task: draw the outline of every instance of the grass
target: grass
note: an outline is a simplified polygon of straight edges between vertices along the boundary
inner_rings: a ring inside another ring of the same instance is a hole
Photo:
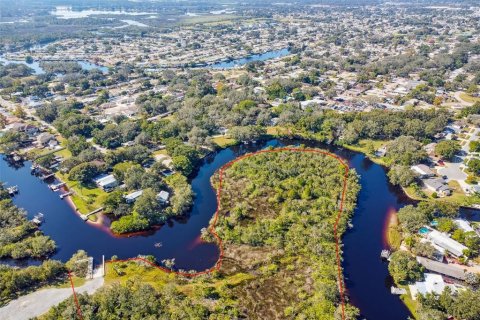
[[[402,241],[402,235],[399,229],[399,225],[397,216],[396,214],[392,214],[389,221],[388,228],[387,236],[388,242],[392,249],[397,250],[399,249]]]
[[[399,287],[407,290],[407,293],[400,296],[400,298],[402,301],[407,307],[412,314],[414,319],[418,319],[417,309],[418,305],[416,301],[411,298],[410,290],[409,290],[408,286],[404,285],[399,286]]]
[[[381,165],[388,166],[388,163],[385,158],[381,158],[373,156],[369,154],[369,144],[373,145],[374,150],[378,149],[387,143],[388,143],[388,140],[379,140],[361,139],[357,144],[353,145],[342,145],[347,149],[349,149],[355,151],[360,152],[368,156],[370,160],[376,163]]]
[[[230,146],[234,145],[238,143],[235,139],[225,136],[220,136],[212,139],[215,144],[222,148],[226,148]]]
[[[466,102],[471,103],[480,102],[480,98],[478,97],[472,97],[471,95],[464,93],[460,93],[459,97]]]
[[[54,288],[59,288],[57,289],[66,288],[70,288],[71,286],[70,279],[67,277],[65,281],[51,286],[49,287]],[[73,276],[72,279],[75,288],[77,288],[85,284],[86,280],[85,278],[81,277]]]
[[[144,266],[136,262],[110,262],[106,264],[105,284],[117,282],[126,285],[131,278],[138,277],[142,279],[142,281],[147,283],[158,289],[162,287],[166,284],[172,282],[177,278],[174,274],[168,273],[156,268],[149,266]]]
[[[78,211],[83,214],[88,213],[102,206],[108,194],[99,188],[95,188],[82,186],[79,182],[68,179],[68,175],[57,172],[56,174],[58,178],[65,182],[70,190],[74,192],[71,198]],[[96,221],[95,215],[93,215],[91,220]]]

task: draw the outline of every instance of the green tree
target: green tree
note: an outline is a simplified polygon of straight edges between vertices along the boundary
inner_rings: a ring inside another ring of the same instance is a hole
[[[418,280],[422,278],[422,268],[420,264],[416,261],[414,257],[407,252],[403,251],[396,251],[391,255],[390,262],[388,268],[391,275],[396,283],[404,283],[408,281],[413,281]]]
[[[424,211],[419,208],[412,205],[407,205],[399,210],[397,215],[402,228],[408,232],[415,233],[422,227],[427,224],[429,220],[427,215]]]
[[[451,140],[446,140],[439,142],[435,147],[435,153],[441,156],[445,159],[451,160],[460,150],[461,149],[459,143],[455,141]]]
[[[186,156],[180,155],[178,156],[174,156],[172,159],[172,163],[175,169],[182,173],[183,175],[187,176],[191,174],[193,170],[194,167],[190,160]]]
[[[99,174],[99,170],[98,166],[95,165],[87,162],[88,163],[82,163],[78,165],[71,169],[69,176],[70,181],[71,180],[78,181],[85,185],[91,182],[91,181],[95,176]]]
[[[413,137],[409,136],[400,136],[390,143],[389,143],[387,151],[387,156],[391,159],[393,163],[397,164],[406,165],[411,165],[419,162],[425,159],[427,155],[420,142],[416,141]]]
[[[86,252],[83,250],[78,250],[69,260],[65,265],[67,269],[74,273],[76,276],[81,277],[85,277],[87,273],[88,269],[88,259],[87,261],[88,256]]]
[[[399,185],[403,187],[406,187],[413,183],[415,179],[415,175],[412,171],[408,166],[397,165],[393,165],[388,172],[388,176],[391,183],[395,185]]]
[[[468,170],[476,175],[480,175],[480,159],[472,158],[474,159],[470,159],[467,165],[468,166]]]

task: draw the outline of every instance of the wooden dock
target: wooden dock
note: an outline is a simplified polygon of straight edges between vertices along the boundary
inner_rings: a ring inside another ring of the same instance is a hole
[[[93,215],[103,210],[104,208],[105,207],[101,207],[99,208],[94,210],[89,213],[84,215],[82,214],[81,213],[81,218],[85,221],[87,221],[89,216]]]
[[[72,191],[70,191],[64,194],[61,194],[60,197],[60,199],[64,199],[64,198],[69,196],[73,194],[74,192]]]
[[[41,178],[41,180],[46,180],[52,177],[54,177],[54,173],[50,173],[50,174],[43,175]]]

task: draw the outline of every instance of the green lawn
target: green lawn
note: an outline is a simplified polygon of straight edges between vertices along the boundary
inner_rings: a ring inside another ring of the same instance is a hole
[[[212,139],[215,144],[222,148],[226,148],[230,146],[234,145],[238,143],[235,139],[227,137],[228,136],[219,136],[221,137],[216,137]]]
[[[56,174],[58,178],[67,184],[68,188],[74,192],[71,198],[74,204],[80,213],[86,214],[102,206],[108,194],[102,190],[98,188],[94,188],[82,186],[79,182],[68,179],[68,175],[57,172]],[[91,216],[91,220],[96,220],[96,216]]]
[[[478,97],[472,97],[472,96],[465,93],[460,93],[460,98],[466,102],[471,103],[480,102],[480,98]]]

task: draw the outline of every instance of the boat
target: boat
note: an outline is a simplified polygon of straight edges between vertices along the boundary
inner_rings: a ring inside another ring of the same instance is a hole
[[[40,213],[36,214],[32,220],[32,222],[38,225],[39,225],[44,222],[44,217],[43,213],[39,212]]]
[[[162,247],[162,243],[160,242],[158,242],[154,244],[154,247],[158,248]]]
[[[390,256],[391,253],[390,250],[385,249],[383,250],[382,250],[380,255],[382,259],[384,259],[388,260]]]
[[[19,190],[18,186],[12,186],[7,188],[8,193],[12,196],[16,194],[16,192],[17,194]]]

